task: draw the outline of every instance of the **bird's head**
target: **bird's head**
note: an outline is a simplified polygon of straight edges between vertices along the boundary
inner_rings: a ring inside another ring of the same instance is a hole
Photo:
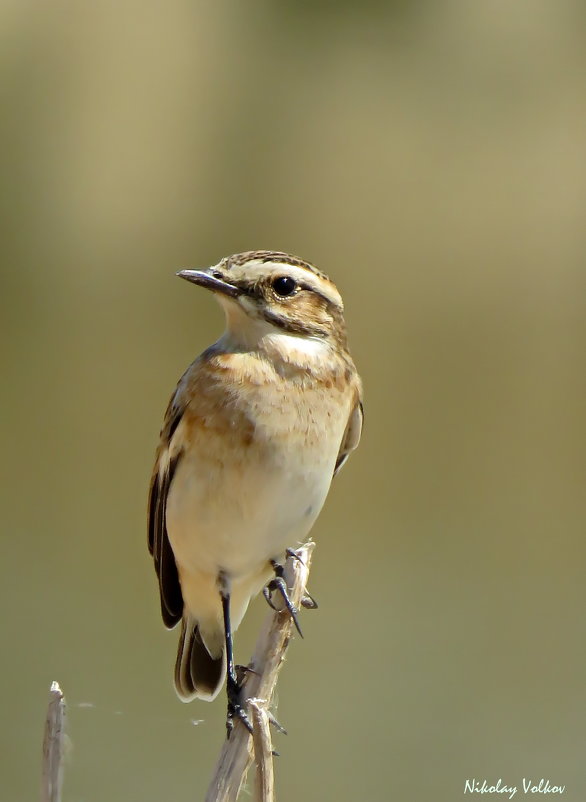
[[[229,336],[244,346],[253,347],[264,337],[279,333],[317,343],[319,342],[343,349],[347,346],[342,299],[335,285],[325,275],[312,265],[297,257],[274,251],[251,251],[224,258],[216,265],[204,270],[182,270],[177,274],[182,278],[213,291],[225,311]]]

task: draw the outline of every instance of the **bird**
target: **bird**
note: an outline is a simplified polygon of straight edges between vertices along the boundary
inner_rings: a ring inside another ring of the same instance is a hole
[[[228,704],[227,724],[229,733],[236,718],[249,725],[240,698],[240,686],[233,655],[233,637],[253,597],[278,585],[284,555],[305,540],[324,504],[332,480],[360,442],[363,420],[362,384],[348,348],[342,298],[334,283],[311,263],[281,251],[257,250],[231,255],[205,270],[183,269],[176,275],[213,293],[225,313],[226,329],[219,339],[201,353],[182,375],[166,409],[150,485],[148,504],[148,544],[158,579],[162,618],[166,628],[181,627],[174,676],[175,690],[182,701],[215,699],[226,681]],[[293,612],[281,583],[287,607]]]

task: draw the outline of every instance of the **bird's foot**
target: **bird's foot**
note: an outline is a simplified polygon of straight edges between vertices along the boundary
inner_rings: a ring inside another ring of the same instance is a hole
[[[234,728],[234,722],[240,720],[247,730],[252,734],[252,725],[241,700],[242,692],[242,686],[235,677],[228,676],[227,683],[227,695],[228,699],[226,725],[228,739]]]
[[[277,612],[283,611],[273,603],[272,596],[273,592],[278,592],[280,595],[288,612],[291,617],[300,636],[304,637],[300,627],[298,619],[298,610],[293,604],[289,596],[285,581],[282,577],[274,577],[263,589],[263,596],[271,608]]]
[[[282,612],[281,608],[275,606],[272,600],[272,595],[275,591],[279,593],[288,612],[291,617],[300,636],[303,637],[298,618],[299,611],[293,604],[290,598],[287,586],[284,579],[284,566],[275,560],[271,560],[271,564],[275,573],[275,578],[270,581],[263,589],[263,594],[265,599],[271,608],[278,612]],[[316,609],[318,605],[314,598],[306,591],[300,601],[302,607],[309,609]],[[303,563],[303,560],[295,550],[288,548],[286,551],[286,555]]]
[[[279,592],[286,609],[291,617],[300,636],[303,637],[298,618],[298,610],[291,601],[286,583],[283,577],[283,566],[279,563],[273,560],[271,564],[275,572],[275,576],[263,589],[264,598],[272,609],[278,612],[282,612],[282,608],[276,607],[272,600],[272,593]]]
[[[235,683],[233,680],[228,679],[227,684],[228,705],[226,722],[227,738],[229,738],[234,726],[235,720],[240,720],[251,735],[253,731],[251,722],[248,716],[241,699],[243,687],[242,678],[244,674],[248,673],[259,674],[248,666],[237,665],[236,670],[238,679]],[[270,711],[268,713],[269,723],[279,732],[286,735],[287,731]],[[274,756],[279,756],[279,752],[273,752]]]

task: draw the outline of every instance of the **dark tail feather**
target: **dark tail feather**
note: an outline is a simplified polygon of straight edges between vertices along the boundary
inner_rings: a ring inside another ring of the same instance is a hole
[[[220,656],[215,658],[210,655],[202,639],[196,624],[183,618],[175,668],[175,687],[180,700],[187,702],[195,698],[199,698],[209,701],[215,698],[223,684],[225,672],[225,659],[223,650]]]

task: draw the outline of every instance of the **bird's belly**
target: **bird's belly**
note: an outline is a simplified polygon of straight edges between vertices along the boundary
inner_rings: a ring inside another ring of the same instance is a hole
[[[208,441],[208,449],[196,449],[180,458],[170,490],[167,505],[167,531],[177,562],[184,570],[215,574],[222,570],[234,578],[243,577],[262,568],[267,561],[280,555],[286,547],[296,545],[306,537],[322,507],[329,489],[336,455],[305,448],[282,451],[276,448],[255,453],[224,451],[223,445],[216,448]]]

